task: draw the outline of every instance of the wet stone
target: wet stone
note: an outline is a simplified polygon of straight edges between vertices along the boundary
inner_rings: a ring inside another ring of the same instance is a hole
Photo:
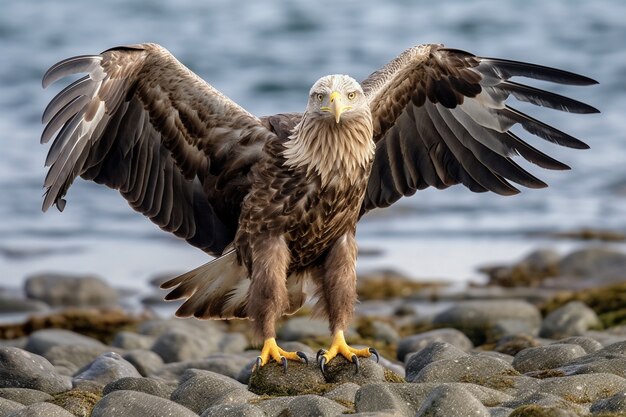
[[[113,352],[109,352],[101,355],[83,369],[79,374],[74,377],[73,381],[74,385],[86,381],[94,382],[103,386],[118,379],[126,377],[141,377],[138,371],[127,361],[118,354]]]
[[[461,332],[455,329],[438,329],[410,336],[399,341],[397,351],[397,359],[404,362],[406,355],[412,352],[417,352],[423,349],[431,342],[436,341],[446,342],[464,351],[468,351],[474,347],[471,341]]]
[[[266,414],[257,406],[250,404],[220,404],[206,409],[201,415],[201,417],[212,417],[216,416],[225,417],[266,417]]]
[[[577,358],[584,356],[586,352],[581,346],[572,344],[552,344],[554,345],[541,346],[522,350],[516,355],[512,364],[517,371],[524,373],[534,371],[544,370],[557,368],[568,363]]]
[[[65,391],[71,389],[71,378],[60,375],[49,361],[42,357],[18,348],[6,347],[0,349],[0,388],[29,388],[45,392],[49,394],[53,394]]]
[[[175,389],[175,386],[169,384],[164,381],[157,379],[141,377],[142,378],[132,377],[124,377],[109,383],[103,388],[103,395],[107,395],[114,391],[126,390],[142,392],[159,397],[169,399],[172,393]]]
[[[106,346],[97,340],[68,330],[60,329],[44,329],[33,332],[29,337],[25,349],[33,353],[44,356],[52,347],[59,346],[75,346],[99,348],[105,347]]]
[[[511,365],[504,361],[496,358],[474,355],[476,356],[468,356],[455,359],[446,359],[431,363],[422,369],[414,378],[412,382],[468,382],[483,385],[491,378],[502,376],[515,376],[519,374]]]
[[[257,398],[258,396],[248,391],[246,386],[233,379],[220,374],[209,371],[199,370],[188,370],[183,374],[180,384],[171,396],[171,400],[180,404],[199,414],[208,408],[217,405],[229,403],[244,403],[251,399]]]
[[[442,385],[432,390],[418,411],[415,417],[465,417],[469,416],[484,417],[490,417],[490,413],[484,405],[473,396],[462,386],[458,386]]]
[[[126,391],[125,390],[112,392],[99,401],[94,408],[91,417],[137,417],[141,416],[160,417],[197,417],[196,413],[181,405],[169,400],[137,391]]]
[[[6,417],[76,417],[68,411],[56,405],[49,403],[43,402],[45,403],[38,403],[27,406],[24,407],[7,415]]]
[[[109,306],[116,305],[118,300],[118,292],[102,280],[98,278],[89,276],[70,276],[55,274],[41,274],[27,278],[24,287],[27,297],[33,299],[42,301],[52,306],[69,307],[88,307]]]
[[[0,388],[0,398],[4,398],[10,400],[26,405],[34,404],[35,403],[48,401],[53,398],[51,395],[41,391],[27,388]]]
[[[603,399],[597,401],[593,403],[590,409],[592,413],[626,413],[626,391],[621,391],[610,397]]]
[[[406,362],[406,380],[412,383],[421,370],[428,365],[434,362],[445,359],[454,359],[469,355],[466,352],[449,343],[440,341],[432,341],[421,350],[413,354],[411,354]]]
[[[536,306],[525,301],[517,300],[471,300],[459,302],[436,316],[433,321],[436,324],[451,327],[460,330],[470,338],[477,345],[492,341],[496,341],[506,335],[522,333],[532,335],[537,335],[541,324],[541,315]]]
[[[576,301],[572,301],[553,311],[545,317],[541,325],[540,336],[548,338],[559,339],[571,336],[578,336],[592,328],[596,328],[600,326],[600,321],[596,313],[582,302]]]

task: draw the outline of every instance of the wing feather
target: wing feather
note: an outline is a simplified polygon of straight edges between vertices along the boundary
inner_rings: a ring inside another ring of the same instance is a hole
[[[558,69],[521,62],[492,58],[482,58],[463,51],[432,44],[416,46],[407,50],[363,81],[362,86],[370,104],[374,127],[374,139],[377,145],[373,166],[361,214],[375,207],[388,206],[404,195],[411,195],[415,190],[430,186],[441,188],[460,183],[477,192],[491,191],[506,195],[520,192],[508,180],[530,188],[546,187],[545,183],[514,162],[512,157],[519,156],[546,169],[569,169],[569,167],[535,148],[514,134],[511,130],[517,124],[530,134],[559,145],[579,149],[589,148],[584,142],[513,108],[506,103],[509,97],[535,105],[573,113],[598,113],[597,109],[579,101],[557,94],[509,80],[513,77],[522,77],[570,85],[589,85],[597,83],[590,78]]]
[[[263,156],[263,144],[276,136],[260,121],[206,83],[182,65],[166,49],[154,44],[143,44],[109,49],[99,55],[68,58],[52,66],[43,77],[42,83],[45,87],[67,76],[84,73],[88,74],[70,84],[54,97],[43,113],[42,121],[46,124],[40,142],[45,143],[57,134],[46,159],[46,165],[50,167],[44,183],[46,190],[43,206],[44,211],[54,204],[61,210],[64,206],[64,196],[77,176],[117,189],[133,208],[141,212],[158,225],[210,253],[219,255],[235,236],[241,201],[250,185],[248,175],[251,166]],[[209,185],[220,183],[220,189]]]

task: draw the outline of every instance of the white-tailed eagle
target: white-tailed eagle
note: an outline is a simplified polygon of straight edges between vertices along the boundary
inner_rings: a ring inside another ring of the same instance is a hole
[[[285,352],[275,343],[275,319],[298,310],[305,301],[304,284],[307,280],[317,285],[317,311],[328,317],[334,342],[317,356],[321,367],[339,354],[358,365],[358,357],[378,356],[373,349],[354,349],[346,344],[343,333],[351,319],[356,299],[356,224],[363,214],[376,207],[388,207],[400,198],[430,186],[442,189],[461,183],[473,191],[511,195],[520,192],[510,182],[537,189],[547,185],[520,167],[512,157],[519,156],[544,168],[561,170],[570,168],[533,147],[510,130],[517,123],[530,134],[562,146],[583,149],[588,145],[505,104],[510,95],[521,101],[573,113],[595,113],[597,109],[572,99],[509,80],[515,76],[573,85],[594,85],[594,80],[562,70],[501,59],[486,58],[434,44],[412,47],[360,83],[345,75],[328,75],[318,80],[310,90],[305,113],[288,113],[259,118],[249,113],[191,72],[160,45],[144,44],[112,48],[98,55],[78,56],[61,61],[50,68],[43,78],[44,87],[68,75],[86,73],[54,97],[43,114],[42,144],[57,134],[46,159],[44,211],[54,204],[62,211],[66,192],[77,176],[117,189],[128,202],[164,230],[179,236],[217,259],[163,284],[163,288],[172,289],[165,299],[186,299],[176,314],[181,317],[214,318],[248,318],[264,342],[258,364],[306,359],[301,352]]]

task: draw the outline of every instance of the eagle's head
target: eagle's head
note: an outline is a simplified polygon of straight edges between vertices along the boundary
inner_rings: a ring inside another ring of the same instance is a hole
[[[310,91],[306,112],[311,115],[317,118],[328,118],[333,120],[338,123],[343,119],[350,119],[356,116],[363,116],[364,111],[369,113],[369,105],[362,88],[358,82],[351,77],[346,75],[337,74],[325,76],[316,81]]]

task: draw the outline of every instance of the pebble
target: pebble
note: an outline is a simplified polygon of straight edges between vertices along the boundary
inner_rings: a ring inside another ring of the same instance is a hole
[[[157,369],[149,374],[149,376],[161,378],[170,381],[178,381],[184,372],[189,369],[197,369],[206,370],[221,374],[232,378],[236,380],[243,368],[249,364],[252,358],[238,354],[233,354],[220,353],[213,354],[204,359],[177,362],[166,364]]]
[[[540,336],[555,339],[560,339],[571,336],[578,336],[584,334],[588,329],[600,327],[601,323],[596,313],[582,302],[578,301],[572,301],[553,311],[546,316],[541,325]]]
[[[327,337],[329,334],[328,322],[326,320],[314,319],[307,317],[295,317],[285,323],[278,331],[278,339],[286,341],[300,341],[308,338],[323,337]]]
[[[99,356],[107,352],[111,351],[112,348],[104,345],[89,346],[77,345],[59,345],[49,348],[43,356],[51,362],[57,369],[61,373],[65,375],[73,375],[81,369],[86,366]]]
[[[257,395],[247,390],[246,386],[233,379],[214,372],[202,370],[187,370],[181,378],[181,383],[171,395],[171,400],[182,405],[199,414],[208,408],[217,405],[228,403],[244,403],[251,399],[257,398]]]
[[[474,347],[473,343],[463,333],[456,329],[445,328],[443,329],[438,329],[410,336],[399,341],[397,349],[397,359],[404,362],[406,355],[412,352],[417,352],[423,349],[430,343],[434,341],[440,341],[449,343],[464,351],[468,351]]]
[[[164,381],[158,379],[142,377],[123,377],[106,385],[103,390],[103,395],[107,395],[114,391],[124,390],[137,391],[163,398],[170,399],[172,393],[175,389],[175,386],[170,385]]]
[[[15,411],[19,410],[25,407],[25,405],[15,401],[8,399],[0,397],[0,416],[4,417],[10,414]]]
[[[2,398],[10,400],[15,401],[24,405],[28,405],[40,402],[48,401],[54,398],[51,395],[41,391],[33,389],[25,388],[0,388],[0,398]]]
[[[562,259],[559,265],[559,273],[564,276],[570,277],[593,278],[610,278],[617,275],[623,279],[623,271],[626,270],[626,254],[612,249],[598,247],[594,248],[586,248],[570,253]]]
[[[572,336],[557,341],[552,343],[557,344],[575,344],[581,346],[585,351],[588,354],[595,352],[599,350],[603,347],[601,343],[589,337],[581,336]]]
[[[590,408],[590,412],[595,413],[626,413],[626,391],[621,391],[610,397],[603,399],[594,402]]]
[[[309,364],[293,361],[288,361],[288,372],[285,374],[281,365],[273,361],[253,371],[249,383],[249,390],[260,395],[266,394],[287,396],[308,394],[320,392],[320,386],[325,386],[326,382],[318,366],[315,362],[315,358],[309,358]]]
[[[476,344],[482,344],[486,342],[494,342],[506,335],[523,333],[534,336],[538,334],[541,323],[541,315],[537,307],[528,302],[520,300],[472,300],[459,302],[435,316],[433,320],[434,324],[459,329]]]
[[[133,332],[125,331],[117,333],[112,342],[111,341],[111,346],[118,347],[127,350],[133,350],[137,349],[148,350],[152,347],[155,341],[155,337],[147,335],[144,335]]]
[[[41,403],[38,403],[23,407],[5,416],[7,417],[75,417],[75,416],[63,408],[53,404],[45,402]]]
[[[83,382],[88,381],[94,382],[103,386],[109,383],[125,377],[141,377],[138,371],[127,361],[118,354],[114,352],[108,352],[101,355],[83,369],[73,379],[73,385]]]
[[[149,350],[136,349],[122,353],[123,358],[133,365],[142,376],[148,376],[155,372],[160,368],[164,366],[164,362],[159,355]]]
[[[53,394],[69,390],[72,387],[70,378],[58,374],[55,368],[47,359],[18,348],[8,347],[0,347],[0,388],[27,388],[34,389],[45,392],[49,394]]]
[[[102,280],[98,278],[90,276],[70,276],[47,273],[32,276],[26,279],[24,286],[24,290],[28,298],[42,301],[51,306],[70,307],[91,307],[110,306],[117,305],[118,299],[117,291]]]
[[[488,409],[462,386],[443,385],[433,389],[417,412],[416,417],[465,417],[469,416],[478,417],[490,417],[490,413]]]
[[[61,346],[104,347],[106,346],[98,340],[67,330],[61,329],[44,329],[33,332],[29,337],[25,349],[33,353],[44,356],[53,346]]]
[[[334,401],[326,398],[315,395],[303,395],[292,398],[292,400],[288,402],[286,415],[291,415],[301,417],[332,417],[343,414],[348,409]]]
[[[370,358],[359,358],[359,371],[357,374],[355,364],[349,361],[342,356],[338,356],[326,365],[326,370],[324,376],[327,383],[336,384],[342,384],[348,382],[352,382],[361,385],[368,383],[379,382],[385,382],[385,377],[384,367],[376,363],[374,359]],[[314,363],[313,366],[318,367]]]
[[[538,387],[540,391],[556,395],[575,403],[591,403],[604,398],[610,397],[621,391],[626,390],[626,380],[616,375],[605,373],[596,373],[592,374],[588,374],[567,376],[543,379]]]
[[[521,373],[558,368],[566,364],[579,357],[585,356],[586,352],[581,346],[573,344],[551,344],[553,345],[542,346],[524,349],[515,356],[512,364],[515,369]]]
[[[15,313],[37,313],[49,311],[49,306],[45,303],[41,301],[13,297],[0,294],[0,314]]]
[[[409,382],[413,382],[422,369],[431,363],[446,359],[454,359],[469,355],[466,352],[449,343],[440,341],[432,341],[421,350],[420,351],[410,355],[406,361],[406,380]]]
[[[356,392],[360,389],[359,385],[353,382],[347,382],[342,384],[323,394],[324,397],[333,400],[343,402],[354,402],[356,394]]]
[[[114,391],[105,396],[102,400],[97,403],[92,412],[91,417],[137,417],[141,416],[160,417],[197,417],[198,414],[181,405],[167,399],[137,391],[125,390]]]
[[[223,417],[266,417],[266,415],[259,407],[249,404],[221,404],[208,408],[202,413],[200,417],[212,417],[216,416]]]
[[[445,359],[430,364],[426,366],[414,377],[413,382],[467,382],[480,383],[497,376],[510,376],[519,375],[517,371],[508,363],[497,358],[475,355],[473,356],[467,356],[454,359]]]
[[[176,328],[168,329],[159,335],[150,349],[159,355],[165,363],[177,362],[198,359],[219,351],[219,343],[223,335],[221,332],[203,332],[196,329],[184,328]]]

